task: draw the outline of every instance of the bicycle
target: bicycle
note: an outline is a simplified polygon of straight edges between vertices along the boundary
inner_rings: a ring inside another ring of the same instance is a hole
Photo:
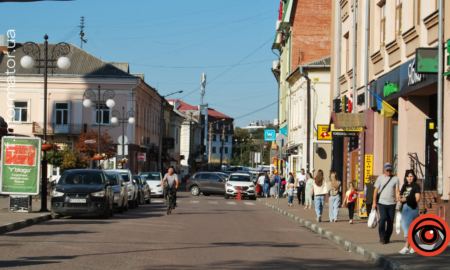
[[[168,188],[167,191],[167,215],[170,215],[175,207],[174,206],[176,202],[175,201],[176,189],[174,188]]]

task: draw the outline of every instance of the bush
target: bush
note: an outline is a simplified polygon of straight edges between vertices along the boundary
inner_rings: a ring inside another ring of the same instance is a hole
[[[61,170],[80,169],[84,169],[88,167],[89,166],[89,162],[85,159],[81,158],[79,153],[74,151],[68,147],[67,147],[62,151],[61,151],[64,157],[61,166],[59,166]]]
[[[47,152],[47,163],[54,166],[59,167],[60,167],[64,160],[64,156],[63,151],[58,150],[54,148],[50,151]]]

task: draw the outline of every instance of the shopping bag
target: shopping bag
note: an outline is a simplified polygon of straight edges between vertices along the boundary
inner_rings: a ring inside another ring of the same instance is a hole
[[[400,212],[397,212],[396,215],[396,233],[399,234],[400,234],[401,230],[401,217],[402,217]]]
[[[372,210],[369,216],[368,223],[368,227],[371,228],[376,228],[376,227],[378,223],[378,215],[376,210]]]

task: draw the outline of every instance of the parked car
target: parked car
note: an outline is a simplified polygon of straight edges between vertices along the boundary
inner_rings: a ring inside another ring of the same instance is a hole
[[[225,195],[225,190],[224,183],[226,182],[226,178],[223,173],[211,172],[197,172],[190,177],[187,181],[187,185],[186,189],[194,196],[199,196],[201,192],[206,196],[213,194]]]
[[[162,174],[159,172],[142,172],[139,174],[143,180],[147,182],[151,190],[151,195],[154,196],[164,197],[163,191],[163,187],[161,186],[162,182]]]
[[[119,172],[127,186],[128,200],[128,202],[129,208],[134,209],[134,208],[139,206],[138,199],[138,184],[133,181],[133,177],[131,171],[127,169],[117,169],[113,170],[105,170],[105,172],[112,171]]]
[[[139,189],[139,203],[142,204],[150,204],[151,202],[151,190],[147,182],[143,180],[141,176],[137,175],[133,175],[133,179],[138,183]]]
[[[78,169],[76,170],[69,170],[65,171],[57,183],[53,182],[54,189],[51,195],[51,216],[55,219],[61,216],[72,216],[82,214],[97,214],[106,219],[114,215],[113,205],[114,194],[112,186],[113,184],[109,179],[105,172],[101,170],[94,170]]]
[[[224,195],[225,199],[227,199],[231,197],[234,197],[238,195],[238,191],[237,187],[242,188],[241,194],[243,197],[247,197],[252,200],[256,200],[256,187],[253,181],[252,176],[246,173],[231,173],[225,185],[226,191]]]
[[[111,182],[114,181],[115,185],[111,186],[113,187],[114,197],[114,208],[118,210],[119,213],[124,213],[124,211],[128,211],[127,185],[125,184],[123,179],[119,172],[111,171],[105,171],[108,177]]]

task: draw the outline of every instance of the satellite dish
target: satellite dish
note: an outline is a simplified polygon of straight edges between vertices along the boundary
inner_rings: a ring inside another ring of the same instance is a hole
[[[121,146],[122,142],[122,136],[121,134],[118,138],[118,142]],[[124,138],[124,144],[128,144],[128,139],[126,135]]]

